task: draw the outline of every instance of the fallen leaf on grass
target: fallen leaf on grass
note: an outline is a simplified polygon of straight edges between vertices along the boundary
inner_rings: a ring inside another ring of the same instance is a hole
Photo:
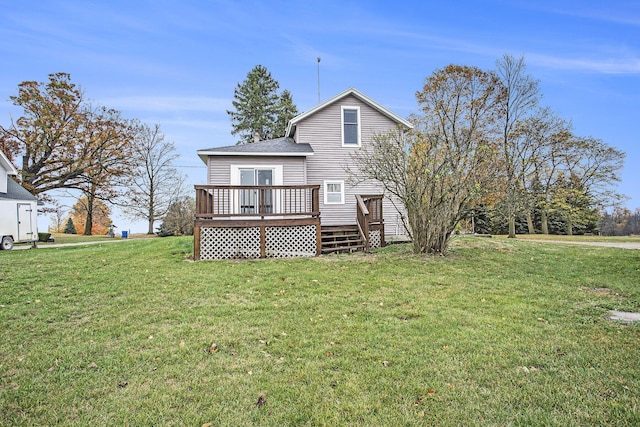
[[[259,407],[263,406],[266,402],[266,399],[263,394],[260,394],[257,401],[256,406]]]
[[[212,423],[206,423],[201,426],[202,427],[211,427],[212,425]]]
[[[210,353],[208,354],[216,353],[219,349],[216,343],[212,343],[209,347],[204,349],[205,353]]]
[[[123,388],[127,387],[128,386],[128,382],[127,381],[123,381],[123,382],[118,383],[118,387]]]
[[[92,362],[89,366],[89,368],[95,369],[98,368],[97,364],[94,362]]]

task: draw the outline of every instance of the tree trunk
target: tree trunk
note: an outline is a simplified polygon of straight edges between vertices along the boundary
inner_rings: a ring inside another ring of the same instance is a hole
[[[83,235],[87,236],[91,236],[92,234],[93,211],[93,207],[94,197],[92,194],[87,193],[87,212],[85,224],[85,227]]]
[[[549,234],[548,229],[548,218],[547,213],[545,209],[542,209],[541,212],[541,228],[542,234]]]
[[[567,235],[571,236],[573,235],[572,228],[572,222],[569,220],[567,220],[567,227],[566,229]]]
[[[515,217],[514,215],[510,215],[508,221],[508,238],[516,238],[516,234]]]
[[[528,228],[528,233],[531,234],[536,234],[536,233],[534,225],[533,218],[531,210],[527,210],[526,215],[527,224]]]
[[[155,214],[155,189],[152,183],[149,190],[149,202],[147,214],[148,222],[148,229],[147,234],[150,235],[154,234],[154,230]]]

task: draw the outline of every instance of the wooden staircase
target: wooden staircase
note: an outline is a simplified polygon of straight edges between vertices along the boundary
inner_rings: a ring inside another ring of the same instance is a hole
[[[322,254],[345,252],[363,251],[365,248],[365,243],[361,236],[357,225],[344,225],[340,226],[321,226],[321,250]]]

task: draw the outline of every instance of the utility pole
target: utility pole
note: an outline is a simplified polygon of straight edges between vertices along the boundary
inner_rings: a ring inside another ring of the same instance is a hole
[[[318,87],[318,103],[320,103],[320,66],[321,58],[319,57],[317,57],[317,69]]]

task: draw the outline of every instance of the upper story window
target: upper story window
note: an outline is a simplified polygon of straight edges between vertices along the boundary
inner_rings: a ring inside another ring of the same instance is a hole
[[[360,111],[359,107],[350,107],[342,106],[342,138],[343,146],[360,146]]]

